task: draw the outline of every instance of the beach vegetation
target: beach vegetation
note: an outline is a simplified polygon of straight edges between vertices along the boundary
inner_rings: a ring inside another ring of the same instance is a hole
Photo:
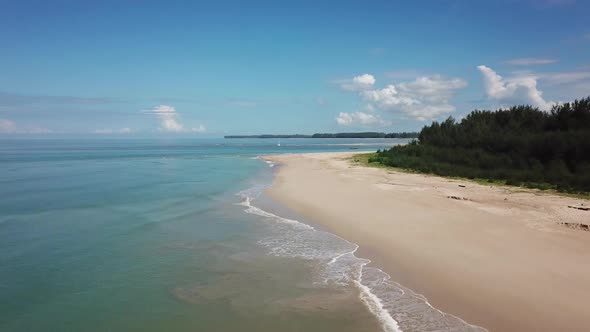
[[[532,106],[524,105],[491,111],[474,110],[459,122],[451,117],[442,122],[434,122],[421,130],[417,139],[405,145],[395,146],[388,150],[380,151],[368,157],[368,162],[444,176],[457,176],[472,179],[484,179],[492,182],[501,181],[507,184],[532,188],[551,189],[567,192],[590,192],[590,97],[581,100],[555,105],[548,113]]]

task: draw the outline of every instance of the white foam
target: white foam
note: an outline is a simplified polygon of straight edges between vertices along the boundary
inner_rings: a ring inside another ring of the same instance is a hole
[[[356,287],[359,291],[359,298],[380,323],[384,332],[399,332],[403,329],[422,331],[488,331],[480,327],[469,324],[457,317],[443,312],[433,307],[426,298],[392,281],[388,274],[377,268],[366,266],[372,261],[357,257],[355,254],[359,246],[333,234],[317,230],[311,226],[296,220],[284,218],[256,207],[252,203],[263,191],[265,187],[259,186],[239,193],[244,200],[238,204],[245,207],[245,212],[260,216],[272,222],[273,235],[260,240],[259,244],[269,249],[269,254],[284,257],[294,257],[307,260],[318,261],[317,268],[318,282],[325,285],[333,285],[337,287]]]
[[[246,207],[245,212],[252,214],[258,215],[267,218],[272,219],[277,222],[285,223],[293,225],[302,228],[315,229],[311,226],[293,219],[283,218],[269,212],[263,210],[251,204],[252,198],[243,192],[238,195],[244,196],[244,200],[237,204]]]
[[[272,168],[273,167],[275,166],[275,163],[271,161],[267,160],[265,160],[261,157],[263,156],[255,156],[257,157],[252,157],[249,159],[258,160],[263,160],[268,166]]]
[[[380,299],[376,295],[372,293],[370,289],[359,281],[354,281],[357,286],[361,291],[360,297],[363,302],[368,308],[377,318],[380,322],[385,332],[400,332],[402,331],[399,327],[398,323],[394,320],[384,307]]]
[[[323,260],[328,262],[324,266],[329,267],[320,272],[322,281],[327,284],[332,283],[339,286],[345,286],[353,283],[359,288],[361,300],[378,319],[386,332],[396,332],[401,331],[397,323],[381,303],[378,297],[366,286],[360,283],[363,265],[369,264],[369,260],[357,258],[354,254],[358,248],[358,245],[351,243],[332,234],[316,230],[311,226],[292,219],[283,218],[254,206],[250,195],[255,194],[256,190],[251,190],[238,193],[245,199],[239,205],[246,207],[245,212],[261,216],[288,225],[295,226],[297,230],[282,229],[280,238],[268,238],[260,240],[260,244],[269,248],[271,255],[301,258],[311,260]]]

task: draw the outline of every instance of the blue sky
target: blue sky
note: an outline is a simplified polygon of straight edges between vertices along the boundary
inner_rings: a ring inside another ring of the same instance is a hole
[[[235,2],[185,2],[101,1],[92,3],[84,1],[4,1],[0,17],[0,134],[55,135],[59,134],[220,136],[224,134],[301,133],[371,130],[386,131],[415,131],[431,121],[452,116],[459,118],[475,108],[484,109],[527,103],[547,110],[552,104],[590,95],[590,2],[571,0],[437,1],[359,1]]]

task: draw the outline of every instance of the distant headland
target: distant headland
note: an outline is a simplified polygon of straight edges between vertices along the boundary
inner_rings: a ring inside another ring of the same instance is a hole
[[[316,133],[312,135],[303,135],[299,134],[287,135],[272,135],[268,134],[258,135],[230,135],[224,136],[224,138],[231,139],[256,138],[269,139],[278,139],[301,138],[417,138],[420,133],[414,132],[388,133],[375,132],[351,132],[347,133]]]

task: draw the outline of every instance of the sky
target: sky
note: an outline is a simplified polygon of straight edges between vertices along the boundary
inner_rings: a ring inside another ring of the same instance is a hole
[[[415,131],[432,122],[452,116],[459,119],[475,109],[493,109],[526,103],[547,111],[554,104],[590,96],[590,0],[547,0],[317,1],[159,1],[3,1],[0,15],[0,137],[27,135],[46,137],[71,134],[94,136],[162,136],[217,137],[229,134],[298,133],[368,131],[398,132]]]

